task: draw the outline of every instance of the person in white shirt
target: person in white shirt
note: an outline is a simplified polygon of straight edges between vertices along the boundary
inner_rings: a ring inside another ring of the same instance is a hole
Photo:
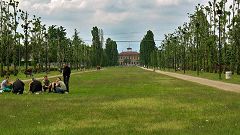
[[[65,92],[66,90],[67,92],[67,88],[65,84],[61,79],[59,76],[56,81],[55,92],[56,93],[64,94]]]
[[[11,92],[12,88],[13,88],[11,83],[9,81],[9,77],[7,76],[5,80],[2,81],[1,85],[1,89],[5,92]]]

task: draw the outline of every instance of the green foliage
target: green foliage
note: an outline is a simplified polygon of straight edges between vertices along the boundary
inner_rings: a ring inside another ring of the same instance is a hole
[[[153,32],[149,30],[145,36],[144,37],[140,44],[140,59],[141,65],[148,66],[152,65],[151,64],[151,53],[155,50],[156,46],[154,38],[154,36]]]
[[[103,49],[101,45],[99,33],[99,29],[97,27],[93,27],[92,31],[91,31],[93,39],[92,37],[92,66],[100,66],[102,65],[103,53]]]
[[[52,25],[48,27],[42,23],[41,18],[34,15],[30,16],[27,11],[24,11],[18,8],[19,1],[15,0],[6,1],[2,0],[0,3],[0,18],[1,22],[0,29],[0,72],[2,75],[5,65],[8,72],[12,64],[17,71],[17,66],[21,66],[22,61],[23,59],[27,70],[29,65],[33,65],[34,69],[39,68],[42,70],[49,71],[51,65],[58,66],[58,68],[62,68],[63,63],[69,63],[72,67],[77,69],[86,67],[90,67],[100,65],[100,66],[117,65],[118,54],[117,50],[117,46],[116,42],[111,42],[112,50],[111,58],[107,58],[107,56],[104,51],[102,47],[104,42],[103,35],[103,30],[101,30],[96,27],[94,27],[92,31],[93,39],[93,43],[91,47],[85,44],[78,35],[78,31],[76,29],[72,39],[67,38],[67,34],[66,29],[62,26]],[[109,63],[106,63],[108,59]],[[22,31],[23,33],[17,32]]]
[[[12,0],[8,2],[1,0],[0,17],[1,21],[0,32],[0,71],[2,75],[5,65],[8,72],[10,68],[10,65],[14,64],[14,70],[16,70],[17,66],[21,66],[22,62],[20,62],[24,59],[25,69],[28,69],[28,66],[32,64],[34,67],[34,69],[39,68],[43,71],[43,69],[47,72],[51,67],[51,65],[59,67],[57,68],[62,68],[63,63],[69,63],[72,67],[77,69],[87,67],[91,67],[94,62],[96,66],[97,65],[101,65],[102,61],[103,53],[102,45],[103,41],[103,35],[99,39],[98,30],[92,34],[98,34],[98,36],[94,35],[94,44],[91,48],[83,42],[78,35],[77,29],[76,29],[72,40],[67,37],[66,29],[62,26],[53,25],[46,28],[46,25],[42,24],[41,18],[34,15],[32,17],[25,11],[18,9],[19,2]],[[96,59],[95,58],[93,62],[93,53]],[[23,31],[23,34],[17,31]]]
[[[55,25],[53,25],[49,27],[48,30],[48,36],[49,50],[50,54],[49,52],[49,62],[56,62],[57,54],[57,48],[58,50],[57,45],[57,39],[58,41],[57,33],[57,29]]]
[[[81,65],[84,65],[84,49],[83,45],[84,46],[83,42],[78,35],[79,34],[77,30],[75,28],[74,36],[73,34],[72,46],[73,50],[72,50],[73,52],[69,54],[71,55],[70,58],[72,58],[72,62],[70,63],[74,63],[76,69],[79,69]],[[73,58],[71,57],[72,55],[73,53]]]
[[[109,38],[106,40],[106,47],[105,51],[107,59],[106,58],[107,64],[107,66],[114,66],[118,65],[118,56],[117,43]]]
[[[124,65],[126,65],[130,63],[132,61],[130,59],[126,58],[123,60]]]
[[[198,75],[200,70],[202,70],[213,73],[214,72],[219,72],[219,77],[224,72],[230,70],[234,73],[240,74],[240,62],[239,31],[239,13],[236,14],[236,12],[240,7],[240,3],[235,1],[234,0],[229,11],[226,7],[227,4],[225,0],[218,2],[214,0],[213,2],[210,1],[208,6],[201,5],[197,5],[194,13],[189,15],[190,22],[184,23],[183,26],[178,27],[172,34],[166,34],[165,39],[162,43],[160,47],[160,56],[158,64],[160,68],[174,68],[175,70],[178,68],[186,70],[190,70],[197,71]]]
[[[236,70],[236,72],[239,76],[240,72],[240,45],[239,47],[240,43],[240,34],[239,36],[240,32],[239,34],[240,26],[240,16],[239,14],[237,15],[233,18],[234,20],[234,24],[235,24],[234,26],[229,33],[230,33],[230,37],[232,45],[233,45],[231,51],[232,49],[232,59],[231,63],[233,69],[234,67]]]
[[[158,50],[154,50],[154,52],[153,50],[150,56],[151,56],[151,66],[155,68],[156,67],[158,66],[158,59],[156,58],[158,58],[157,54],[158,56],[157,51]]]

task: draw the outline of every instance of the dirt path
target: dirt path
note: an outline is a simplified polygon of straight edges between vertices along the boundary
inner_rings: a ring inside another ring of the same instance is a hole
[[[232,84],[218,81],[211,80],[197,77],[189,76],[190,75],[185,75],[169,72],[161,71],[157,70],[154,72],[161,74],[169,76],[183,80],[184,80],[197,83],[204,85],[206,85],[212,87],[217,88],[221,90],[235,92],[240,93],[240,85],[236,84]],[[151,69],[149,69],[141,68],[149,71],[154,71]]]
[[[89,71],[77,72],[70,74],[72,75],[81,74],[90,72],[94,72],[98,70],[91,70]],[[62,74],[58,74],[60,75],[50,76],[48,76],[49,79],[52,78],[62,77]],[[31,80],[32,79],[29,79],[25,80],[21,80],[24,82],[30,82]],[[43,77],[39,78],[36,78],[34,79],[41,80],[43,79]]]

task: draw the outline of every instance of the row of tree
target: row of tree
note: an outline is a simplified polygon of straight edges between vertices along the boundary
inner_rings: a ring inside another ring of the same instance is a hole
[[[164,69],[167,68],[172,68],[176,71],[180,69],[186,70],[190,70],[197,71],[198,75],[200,70],[202,71],[219,73],[219,78],[221,78],[221,74],[226,71],[231,71],[234,73],[240,74],[240,11],[240,0],[232,0],[230,3],[226,0],[216,1],[218,0],[209,1],[208,6],[198,4],[194,13],[192,14],[188,14],[189,22],[184,23],[183,26],[178,27],[173,33],[167,34],[166,33],[165,38],[156,52],[153,52],[152,57],[149,57],[149,52],[140,55],[148,55],[145,57],[151,58],[150,66],[156,66]],[[142,65],[146,65],[146,61],[142,61]],[[230,4],[230,8],[225,6]]]
[[[98,27],[93,27],[92,32],[93,39],[92,40],[93,44],[92,45],[92,57],[91,61],[92,66],[96,67],[97,66],[117,66],[119,64],[118,61],[118,54],[117,45],[116,41],[114,41],[110,38],[109,38],[106,40],[105,49],[103,49],[103,45],[104,41],[103,36],[103,32],[102,30],[97,28]]]
[[[92,32],[93,39],[92,40],[92,45],[88,45],[80,38],[77,30],[75,30],[74,34],[71,39],[67,37],[66,29],[64,27],[60,26],[53,25],[48,27],[42,23],[41,18],[34,15],[31,18],[28,13],[28,12],[18,9],[19,2],[14,0],[5,1],[1,0],[0,6],[0,18],[1,22],[0,29],[0,63],[1,61],[0,72],[2,76],[7,72],[11,72],[16,75],[19,71],[19,67],[23,64],[25,65],[25,70],[28,70],[30,64],[33,65],[35,71],[48,71],[51,69],[50,65],[54,65],[60,69],[63,63],[67,63],[71,64],[72,68],[78,69],[82,67],[107,66],[112,66],[117,65],[118,57],[117,44],[109,38],[106,43],[107,48],[103,49],[104,40],[103,37],[103,31],[97,27],[93,27]]]

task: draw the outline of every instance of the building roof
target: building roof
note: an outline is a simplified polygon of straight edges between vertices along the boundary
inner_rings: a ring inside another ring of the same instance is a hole
[[[128,51],[127,52],[123,52],[118,55],[122,56],[126,56],[139,55],[139,53],[138,52]]]

